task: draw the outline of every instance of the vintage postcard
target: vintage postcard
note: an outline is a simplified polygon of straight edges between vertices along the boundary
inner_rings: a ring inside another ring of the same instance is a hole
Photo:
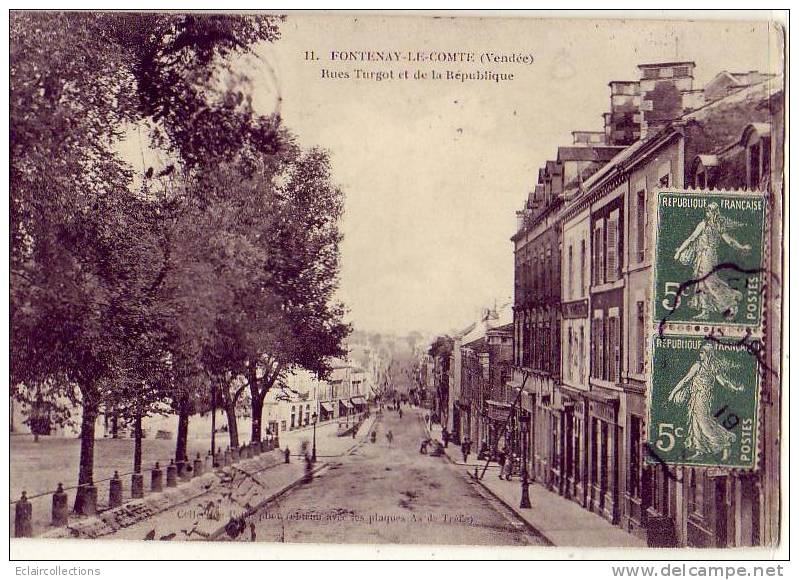
[[[12,556],[70,553],[75,558],[236,558],[245,552],[284,559],[296,545],[316,546],[314,556],[395,557],[575,558],[648,558],[661,547],[703,558],[778,553],[786,544],[787,409],[784,403],[782,307],[788,278],[783,271],[787,16],[781,13],[632,13],[89,11],[14,11],[9,15],[10,529]]]

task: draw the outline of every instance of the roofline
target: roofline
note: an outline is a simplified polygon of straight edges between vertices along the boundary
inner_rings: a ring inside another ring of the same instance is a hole
[[[695,67],[696,63],[693,61],[675,61],[671,62],[659,63],[654,63],[640,64],[636,66],[640,69],[647,68],[657,68],[669,66],[684,65],[691,65]]]

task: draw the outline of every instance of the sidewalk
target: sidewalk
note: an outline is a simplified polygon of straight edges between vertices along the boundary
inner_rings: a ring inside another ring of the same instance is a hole
[[[491,463],[479,483],[487,490],[554,545],[565,547],[632,547],[647,548],[646,541],[631,534],[612,524],[603,518],[585,509],[576,503],[548,490],[537,483],[530,483],[529,492],[532,509],[520,509],[521,485],[517,476],[511,481],[499,480],[498,475],[498,465]],[[444,451],[450,462],[463,468],[472,478],[476,466],[479,474],[483,473],[485,461],[479,461],[471,454],[468,464],[464,464],[459,445],[451,444]],[[430,434],[431,438],[441,440],[441,425],[433,425]]]

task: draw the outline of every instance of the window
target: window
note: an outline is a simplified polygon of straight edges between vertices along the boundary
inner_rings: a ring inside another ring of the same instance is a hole
[[[695,468],[691,468],[688,473],[688,508],[691,515],[701,518],[704,518],[707,513],[706,498],[707,494],[706,491],[708,482],[705,473]]]
[[[573,264],[573,246],[569,244],[568,251],[568,277],[567,294],[567,298],[569,299],[573,298],[574,279]]]
[[[708,187],[707,180],[707,173],[704,167],[700,167],[697,171],[694,179],[695,187],[700,189]]]
[[[646,189],[640,189],[636,195],[636,240],[637,262],[643,262],[645,258],[646,242]]]
[[[642,463],[641,459],[642,433],[642,419],[634,415],[630,415],[630,435],[629,440],[630,450],[629,473],[629,493],[632,498],[641,498],[641,479]]]
[[[606,273],[605,280],[608,282],[613,282],[619,279],[619,255],[618,251],[619,245],[619,212],[617,210],[611,213],[607,222],[606,243]]]
[[[620,378],[620,350],[621,343],[619,315],[617,309],[611,309],[607,322],[605,347],[606,345],[606,371],[605,376],[606,380],[613,382],[618,382]]]
[[[643,301],[638,301],[636,304],[636,337],[637,341],[636,346],[636,372],[642,375],[645,371],[646,334],[645,321],[645,305]]]
[[[604,231],[604,220],[598,220],[595,225],[593,245],[594,279],[594,284],[599,285],[605,283]]]
[[[573,377],[573,354],[574,350],[573,339],[574,341],[573,332],[571,326],[568,329],[567,357],[566,359],[567,363],[565,371],[565,374],[571,381]]]
[[[759,141],[749,147],[748,179],[748,187],[751,189],[757,189],[759,185],[761,173],[760,158],[761,145]]]
[[[761,182],[763,179],[770,180],[770,162],[771,154],[770,137],[764,137],[762,140],[762,145],[761,149],[762,155],[762,161]]]
[[[579,370],[579,380],[581,384],[585,383],[585,367],[584,363],[585,359],[585,349],[584,328],[581,324],[580,328],[579,337],[578,357],[579,356],[578,366]]]
[[[604,370],[604,318],[602,310],[595,310],[591,331],[592,338],[591,342],[592,354],[592,362],[591,366],[592,370],[591,376],[599,379],[603,378]]]
[[[580,296],[582,297],[586,296],[585,280],[587,279],[586,272],[586,244],[585,239],[582,239],[580,243],[581,247],[580,254]]]

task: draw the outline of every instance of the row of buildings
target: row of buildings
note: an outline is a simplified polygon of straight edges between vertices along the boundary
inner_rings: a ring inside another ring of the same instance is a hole
[[[269,391],[264,402],[263,420],[270,433],[281,433],[305,427],[312,423],[315,415],[319,422],[336,420],[348,422],[367,411],[368,403],[379,395],[379,385],[383,380],[390,361],[369,346],[354,345],[348,347],[348,357],[332,360],[329,378],[323,380],[313,373],[300,368],[289,373]],[[39,434],[60,437],[77,437],[79,430],[79,407],[72,408],[67,400],[62,403],[70,410],[71,420],[61,424],[48,419],[49,409],[43,408],[39,414],[44,416],[46,427],[38,430]],[[177,416],[169,412],[169,407],[164,404],[164,414],[154,414],[143,419],[143,429],[146,439],[160,435],[172,438],[177,431]],[[37,411],[32,406],[10,399],[10,432],[21,436],[31,434],[30,416]],[[97,420],[96,437],[132,437],[132,426],[116,419],[113,414],[102,412]],[[207,408],[192,418],[192,436],[205,437],[210,429],[210,415]],[[250,401],[242,397],[236,407],[240,432],[247,433],[250,427]]]
[[[321,380],[315,374],[305,370],[299,370],[287,376],[280,387],[267,394],[264,411],[266,424],[271,433],[282,433],[310,425],[314,420],[314,416],[320,422],[335,420],[348,422],[366,411],[370,400],[375,399],[375,386],[380,375],[380,364],[377,360],[367,356],[366,368],[350,358],[333,360],[330,376],[325,380]]]
[[[781,225],[784,130],[783,78],[758,72],[720,73],[704,88],[694,88],[694,62],[641,64],[637,81],[610,81],[610,110],[603,115],[605,131],[574,131],[572,143],[560,147],[538,172],[538,180],[518,214],[518,229],[512,237],[515,260],[514,299],[505,311],[488,311],[481,321],[446,337],[449,348],[429,353],[422,365],[428,388],[437,394],[433,407],[456,441],[468,435],[477,446],[490,448],[503,436],[535,481],[625,529],[660,545],[711,547],[773,545],[779,542],[780,486],[780,291],[778,277],[766,285],[767,312],[764,337],[767,366],[778,371],[762,374],[759,463],[753,471],[657,465],[647,463],[647,391],[653,368],[647,344],[652,317],[654,223],[657,192],[666,188],[765,192],[769,218],[766,230],[765,270],[781,273]]]

